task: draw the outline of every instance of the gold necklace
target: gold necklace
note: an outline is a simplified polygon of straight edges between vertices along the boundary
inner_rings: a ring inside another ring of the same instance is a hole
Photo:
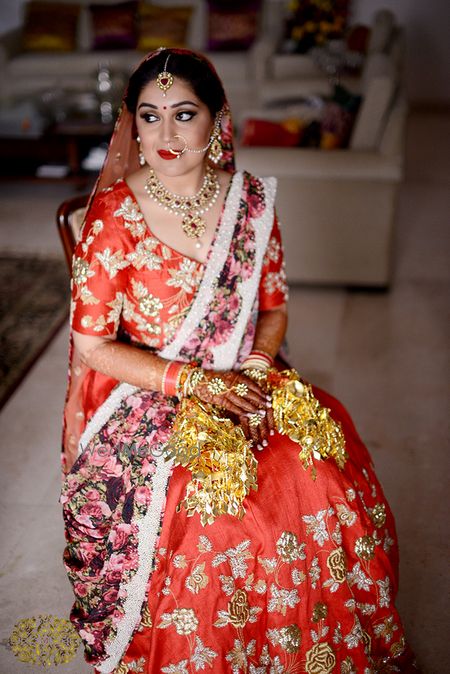
[[[201,247],[200,237],[206,232],[206,224],[201,216],[205,213],[214,205],[220,192],[220,186],[216,172],[213,168],[208,166],[200,189],[193,196],[178,195],[168,190],[155,174],[154,170],[150,168],[148,176],[144,186],[146,192],[158,205],[182,218],[181,226],[185,234],[190,238],[197,239],[196,244],[197,249]]]

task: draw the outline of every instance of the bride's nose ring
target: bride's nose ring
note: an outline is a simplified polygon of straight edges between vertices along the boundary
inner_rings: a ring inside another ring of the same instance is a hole
[[[168,147],[168,151],[174,155],[176,155],[178,159],[182,157],[180,156],[187,150],[188,144],[186,139],[181,135],[178,134],[173,137],[173,139],[181,139],[184,143],[184,147],[180,150],[176,150],[171,147],[171,141],[170,139],[167,143]]]

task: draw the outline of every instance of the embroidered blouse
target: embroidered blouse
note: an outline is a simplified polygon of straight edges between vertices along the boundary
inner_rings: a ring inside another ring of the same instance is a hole
[[[185,316],[196,293],[206,265],[187,256],[160,241],[152,232],[144,219],[134,195],[125,180],[119,179],[113,186],[101,192],[92,205],[74,254],[73,265],[71,314],[72,328],[81,333],[92,335],[115,335],[119,327],[129,335],[131,340],[158,349],[172,339]],[[259,289],[259,310],[268,310],[284,304],[287,299],[287,288],[279,224],[276,215],[263,265]],[[246,174],[243,189],[243,193],[252,177]]]

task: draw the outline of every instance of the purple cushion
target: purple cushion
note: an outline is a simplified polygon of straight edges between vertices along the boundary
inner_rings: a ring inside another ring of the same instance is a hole
[[[136,39],[135,20],[137,9],[137,2],[133,0],[113,5],[108,5],[94,4],[89,7],[92,17],[93,31],[93,41],[92,48],[96,50],[119,49],[132,49],[136,47]]]
[[[215,51],[245,50],[249,48],[257,36],[260,18],[261,0],[208,0],[209,14],[209,23],[208,50]]]

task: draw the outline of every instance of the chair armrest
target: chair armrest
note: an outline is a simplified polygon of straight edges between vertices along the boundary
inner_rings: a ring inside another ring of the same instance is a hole
[[[399,89],[396,94],[387,122],[380,141],[379,150],[381,155],[387,157],[399,157],[403,160],[405,153],[406,124],[409,106],[405,95],[402,89]]]

